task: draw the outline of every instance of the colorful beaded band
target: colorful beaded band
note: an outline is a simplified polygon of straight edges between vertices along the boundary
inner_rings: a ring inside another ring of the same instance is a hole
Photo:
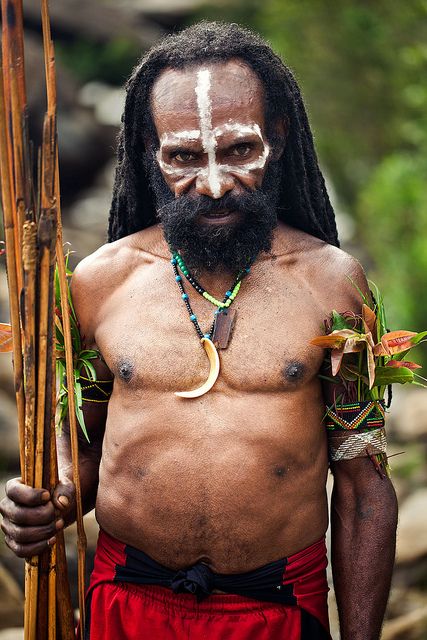
[[[373,401],[357,402],[335,406],[327,409],[325,425],[328,431],[368,431],[384,427],[385,423],[385,404],[384,400],[375,400]]]

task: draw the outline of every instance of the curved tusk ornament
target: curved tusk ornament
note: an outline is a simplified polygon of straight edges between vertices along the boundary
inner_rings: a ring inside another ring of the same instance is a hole
[[[220,370],[220,362],[217,350],[211,339],[203,337],[201,341],[209,360],[210,365],[210,369],[208,378],[204,384],[198,388],[190,391],[174,392],[176,396],[187,398],[197,398],[207,393],[214,385],[218,377]]]

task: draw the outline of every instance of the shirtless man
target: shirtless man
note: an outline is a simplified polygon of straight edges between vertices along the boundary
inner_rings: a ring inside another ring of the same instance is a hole
[[[129,80],[110,223],[110,242],[79,264],[72,281],[73,298],[86,346],[103,354],[97,365],[99,381],[115,379],[109,402],[84,402],[90,445],[81,437],[80,470],[86,511],[94,506],[101,531],[89,595],[88,638],[140,638],[279,639],[328,638],[324,537],[329,522],[325,486],[328,469],[327,439],[323,419],[328,392],[318,378],[323,352],[309,344],[333,309],[360,312],[361,300],[349,277],[367,292],[367,284],[359,263],[338,248],[333,214],[318,165],[301,97],[292,76],[264,42],[236,25],[200,24],[159,44],[142,61]],[[332,506],[332,562],[343,640],[378,640],[389,590],[394,554],[396,515],[395,493],[389,480],[380,476],[367,456],[332,464],[334,487]],[[32,556],[54,542],[54,532],[74,519],[74,495],[67,432],[59,440],[62,479],[53,495],[24,486],[19,480],[10,481],[1,508],[7,545],[20,557]],[[235,326],[226,348],[221,349],[219,378],[207,393],[191,399],[174,394],[199,388],[209,376],[209,363],[197,330],[208,336],[215,308],[185,277],[187,271],[215,298],[221,300],[241,269],[246,274],[230,308],[236,311]],[[171,246],[186,262],[171,265]]]

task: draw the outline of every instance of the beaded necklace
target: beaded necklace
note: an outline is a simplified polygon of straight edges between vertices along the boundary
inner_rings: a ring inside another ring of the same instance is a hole
[[[220,369],[220,360],[214,340],[218,340],[218,348],[226,348],[231,334],[234,310],[232,316],[228,309],[236,297],[240,289],[242,278],[250,272],[250,266],[239,272],[232,287],[226,292],[222,302],[209,294],[189,272],[181,255],[173,250],[171,262],[177,284],[193,325],[204,349],[209,359],[210,365],[209,377],[201,387],[190,391],[175,392],[175,395],[184,398],[194,398],[202,396],[212,388],[218,377]],[[189,301],[189,296],[185,291],[181,275],[178,270],[178,265],[187,280],[200,295],[217,307],[214,314],[214,320],[208,332],[203,333]],[[219,320],[225,317],[226,323],[226,328],[222,327],[222,345],[218,334],[214,339],[217,332]]]
[[[226,291],[223,301],[220,301],[206,291],[190,273],[181,255],[177,252],[173,252],[171,262],[174,272],[176,281],[180,290],[182,298],[185,304],[191,320],[200,339],[205,338],[211,339],[214,331],[216,319],[223,309],[228,309],[236,297],[239,291],[243,277],[250,272],[250,266],[240,271],[230,289]],[[217,307],[212,325],[207,333],[203,333],[198,322],[197,318],[192,309],[189,301],[189,297],[184,288],[182,277],[179,273],[178,265],[187,280],[200,295]]]

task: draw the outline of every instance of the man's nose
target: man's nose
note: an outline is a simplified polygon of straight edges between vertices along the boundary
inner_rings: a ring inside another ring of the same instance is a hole
[[[195,187],[197,194],[209,196],[210,198],[217,199],[221,198],[228,192],[233,190],[235,186],[235,179],[231,175],[210,170],[206,173],[197,176]]]

